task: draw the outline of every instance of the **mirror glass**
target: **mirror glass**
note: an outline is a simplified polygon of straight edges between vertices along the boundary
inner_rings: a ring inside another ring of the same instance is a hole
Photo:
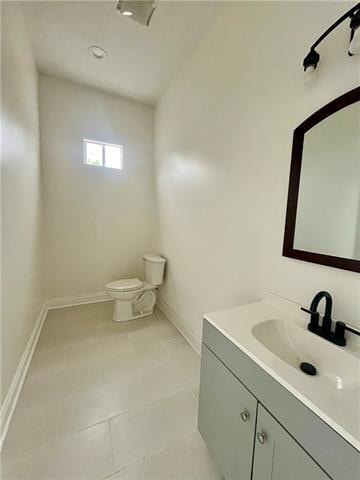
[[[334,113],[321,121],[305,133],[304,137],[294,238],[294,249],[345,258],[360,260],[360,102],[356,102]]]

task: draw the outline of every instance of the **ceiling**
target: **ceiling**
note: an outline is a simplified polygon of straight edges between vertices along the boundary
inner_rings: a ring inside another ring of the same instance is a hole
[[[219,7],[220,2],[212,1],[159,1],[149,27],[145,27],[116,12],[117,1],[106,1],[24,1],[22,5],[38,67],[41,72],[59,76],[113,93],[132,98],[151,104],[156,103],[176,71],[191,52]],[[96,60],[87,52],[90,45],[98,45],[107,51],[108,59]]]

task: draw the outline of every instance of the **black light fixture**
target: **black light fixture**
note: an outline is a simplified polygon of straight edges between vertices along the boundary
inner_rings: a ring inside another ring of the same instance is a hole
[[[326,30],[311,47],[309,52],[303,62],[304,72],[311,72],[316,69],[320,59],[320,54],[316,51],[316,47],[338,26],[347,19],[350,18],[350,27],[351,31],[350,38],[350,44],[348,52],[350,56],[360,53],[360,3],[358,3],[343,15]]]
[[[360,53],[360,4],[358,4],[359,8],[354,14],[351,19],[350,25],[351,31],[350,41],[349,52],[348,52],[350,56]]]

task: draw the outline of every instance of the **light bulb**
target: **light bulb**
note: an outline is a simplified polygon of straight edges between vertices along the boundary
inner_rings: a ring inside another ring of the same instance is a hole
[[[349,49],[349,53],[352,55],[360,54],[360,24],[354,31],[353,37],[350,43]]]
[[[123,11],[122,14],[125,16],[131,16],[134,14],[130,11],[126,10],[127,11]]]
[[[304,72],[309,73],[313,72],[316,68],[320,60],[320,56],[316,50],[312,48],[309,52],[307,56],[305,58],[303,62]]]

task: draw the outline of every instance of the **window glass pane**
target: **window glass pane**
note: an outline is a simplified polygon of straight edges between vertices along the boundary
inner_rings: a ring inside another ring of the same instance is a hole
[[[120,146],[115,146],[105,145],[105,167],[120,169],[122,168],[122,147]]]
[[[103,146],[100,144],[93,143],[89,142],[86,142],[86,163],[90,165],[95,165],[102,166],[103,164],[103,159],[102,161],[103,153]]]

